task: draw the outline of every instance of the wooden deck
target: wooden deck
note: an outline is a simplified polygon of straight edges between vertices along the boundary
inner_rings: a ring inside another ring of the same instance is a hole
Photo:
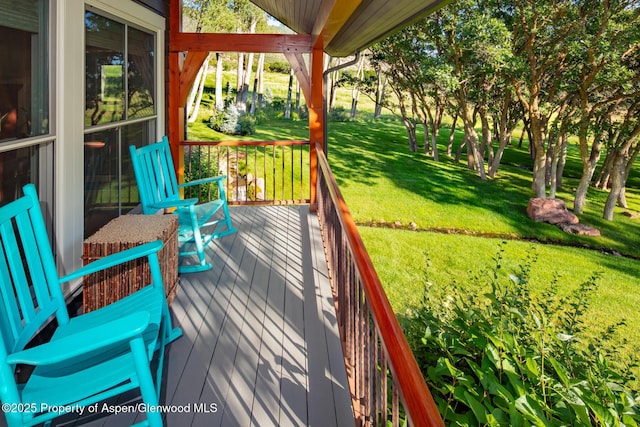
[[[231,207],[231,216],[239,232],[219,240],[209,253],[214,266],[212,271],[180,276],[180,288],[171,308],[177,324],[185,334],[171,345],[167,355],[162,404],[168,406],[165,412],[165,426],[353,426],[354,422],[348,386],[327,274],[327,269],[316,216],[309,213],[308,206],[270,206],[266,207]],[[56,425],[124,426],[144,419],[138,414],[103,414],[99,417],[83,418],[65,416]],[[113,406],[127,409],[137,402],[120,400]]]

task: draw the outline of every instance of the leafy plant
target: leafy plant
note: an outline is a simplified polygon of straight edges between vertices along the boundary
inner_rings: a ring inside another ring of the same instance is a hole
[[[218,160],[209,148],[194,146],[188,149],[185,153],[185,163],[184,176],[186,182],[193,181],[202,178],[216,176],[219,174],[218,167]],[[207,183],[195,186],[190,186],[185,188],[185,196],[190,197],[195,197],[201,200],[213,200],[219,197],[217,183]]]
[[[341,106],[337,106],[339,107],[334,107],[330,112],[329,120],[333,122],[345,122],[349,121],[349,114],[347,110],[343,107]]]
[[[429,283],[421,307],[405,319],[407,335],[445,422],[450,425],[537,426],[597,425],[616,426],[637,426],[640,421],[640,399],[624,386],[633,379],[629,370],[617,369],[608,364],[606,342],[620,325],[611,325],[602,337],[589,340],[584,336],[584,318],[591,293],[597,288],[598,274],[594,274],[575,291],[565,296],[560,295],[560,282],[557,277],[540,296],[533,295],[528,285],[529,273],[535,260],[535,254],[526,259],[517,272],[509,275],[501,274],[503,246],[494,258],[494,267],[475,276],[468,286],[457,284],[443,288]]]
[[[256,133],[256,118],[252,116],[248,115],[243,115],[238,118],[237,127],[236,133],[243,135],[250,135]]]
[[[239,112],[234,104],[230,104],[225,110],[224,118],[220,127],[220,132],[231,135],[237,133],[238,124],[239,116]]]

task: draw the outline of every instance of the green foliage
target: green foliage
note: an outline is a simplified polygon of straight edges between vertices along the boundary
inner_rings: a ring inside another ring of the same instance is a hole
[[[226,107],[223,120],[219,130],[220,132],[231,135],[237,133],[239,114],[237,109],[234,104],[231,104]]]
[[[263,98],[263,102],[268,105],[272,103],[274,98],[273,92],[272,92],[271,88],[267,86],[264,91]]]
[[[444,420],[449,425],[486,425],[497,426],[638,425],[640,421],[640,398],[626,388],[626,384],[633,379],[629,371],[621,372],[611,366],[608,360],[611,351],[606,344],[620,325],[611,325],[603,336],[589,341],[585,337],[585,315],[592,294],[597,287],[598,274],[593,275],[571,294],[561,296],[559,279],[555,278],[540,296],[534,295],[529,288],[529,277],[535,254],[525,260],[515,274],[501,275],[503,246],[494,259],[494,267],[475,276],[467,287],[458,283],[446,287],[429,284],[420,308],[404,320],[408,337]]]
[[[205,177],[218,176],[218,170],[217,163],[210,155],[211,151],[204,147],[196,146],[188,148],[185,152],[185,165],[184,174],[185,182],[193,181]],[[213,200],[219,197],[217,183],[209,183],[201,185],[185,188],[185,197],[195,197],[201,200]]]
[[[265,71],[269,71],[271,72],[285,74],[289,74],[291,69],[291,67],[289,63],[285,61],[272,61],[274,62],[266,63],[265,66]]]
[[[237,124],[237,133],[241,135],[253,135],[256,131],[256,118],[252,116],[246,114],[239,117]]]
[[[257,121],[255,117],[245,114],[240,114],[234,104],[229,104],[224,111],[213,110],[208,121],[208,126],[212,129],[228,135],[253,135],[256,131],[256,125]]]
[[[208,125],[213,130],[219,131],[224,121],[225,116],[225,112],[214,108],[209,110],[210,116],[209,114]]]
[[[333,122],[345,122],[349,121],[349,113],[345,108],[341,106],[337,106],[332,109],[329,114],[329,120]]]

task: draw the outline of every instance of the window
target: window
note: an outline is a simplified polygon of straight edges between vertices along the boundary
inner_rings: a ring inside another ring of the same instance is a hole
[[[36,184],[40,193],[42,183],[52,183],[52,156],[47,148],[51,146],[51,140],[43,142],[43,138],[36,138],[49,134],[49,2],[45,0],[25,0],[18,2],[10,0],[0,0],[0,92],[0,205],[7,203],[22,195],[22,186],[30,182]]]
[[[139,203],[136,183],[129,155],[128,145],[143,146],[155,139],[156,112],[155,101],[156,88],[155,66],[156,39],[154,34],[96,11],[88,10],[85,15],[86,48],[85,65],[85,141],[85,238],[110,220],[129,211]]]

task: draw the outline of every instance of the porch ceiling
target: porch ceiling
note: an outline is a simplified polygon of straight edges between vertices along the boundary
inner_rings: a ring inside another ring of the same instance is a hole
[[[320,42],[328,54],[339,57],[348,56],[367,47],[391,33],[434,11],[452,0],[304,0],[250,0],[256,5],[297,33],[312,35],[314,42]]]

